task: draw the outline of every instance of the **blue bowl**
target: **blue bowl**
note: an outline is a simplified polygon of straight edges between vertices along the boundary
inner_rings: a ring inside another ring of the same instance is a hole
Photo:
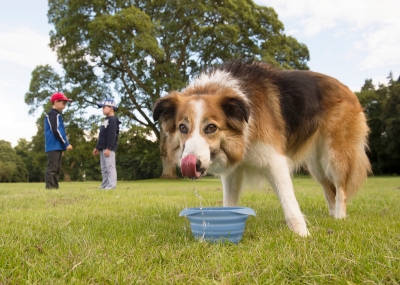
[[[189,219],[192,232],[195,238],[201,240],[205,240],[211,242],[222,242],[229,241],[237,244],[241,239],[245,228],[246,221],[249,215],[256,215],[253,209],[246,207],[204,207],[202,208],[186,208],[180,212],[179,216],[184,216]]]

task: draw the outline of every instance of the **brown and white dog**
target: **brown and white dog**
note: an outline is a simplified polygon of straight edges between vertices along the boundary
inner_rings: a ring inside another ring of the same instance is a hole
[[[233,206],[238,204],[240,192],[245,178],[255,175],[261,175],[267,178],[276,193],[283,208],[286,221],[290,229],[302,236],[309,235],[306,223],[294,194],[291,178],[291,171],[300,166],[305,165],[314,178],[322,185],[330,214],[339,219],[346,217],[346,203],[362,184],[370,170],[370,164],[365,152],[367,145],[366,139],[369,131],[362,108],[356,96],[345,86],[335,79],[325,75],[308,71],[286,71],[278,70],[264,63],[237,60],[222,65],[202,74],[181,92],[174,91],[157,101],[153,110],[153,117],[155,121],[159,120],[166,137],[167,152],[171,159],[181,166],[182,175],[194,179],[199,178],[207,172],[221,176],[223,187],[223,206]]]

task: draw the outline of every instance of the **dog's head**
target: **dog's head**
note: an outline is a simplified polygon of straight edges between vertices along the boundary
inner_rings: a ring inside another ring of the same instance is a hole
[[[183,176],[193,179],[199,178],[207,172],[218,174],[222,174],[242,159],[246,150],[246,138],[250,113],[248,102],[244,95],[233,88],[225,88],[211,85],[203,88],[194,86],[181,92],[173,92],[159,99],[155,104],[153,111],[153,121],[160,121],[162,129],[166,136],[166,148],[167,152],[181,168]]]

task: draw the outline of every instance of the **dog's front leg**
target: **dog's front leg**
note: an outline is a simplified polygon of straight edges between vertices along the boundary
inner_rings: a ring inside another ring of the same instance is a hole
[[[309,234],[304,217],[301,211],[297,200],[294,193],[293,185],[287,160],[285,156],[279,154],[275,154],[271,164],[267,171],[268,175],[268,179],[270,183],[278,197],[283,209],[286,221],[290,229],[301,236],[308,236]]]
[[[223,188],[223,205],[224,207],[233,206],[237,206],[239,201],[240,194],[242,187],[243,184],[244,170],[240,168],[236,168],[234,171],[229,174],[225,175],[221,175],[221,177]]]

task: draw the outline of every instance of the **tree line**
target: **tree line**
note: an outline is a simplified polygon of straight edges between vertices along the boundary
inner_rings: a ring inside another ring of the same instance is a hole
[[[376,88],[372,83],[372,79],[367,79],[360,92],[355,92],[365,110],[370,129],[369,140],[369,151],[367,152],[375,175],[384,175],[382,174],[396,175],[400,175],[400,76],[396,81],[393,77],[391,72],[388,77],[388,84],[379,84]]]

